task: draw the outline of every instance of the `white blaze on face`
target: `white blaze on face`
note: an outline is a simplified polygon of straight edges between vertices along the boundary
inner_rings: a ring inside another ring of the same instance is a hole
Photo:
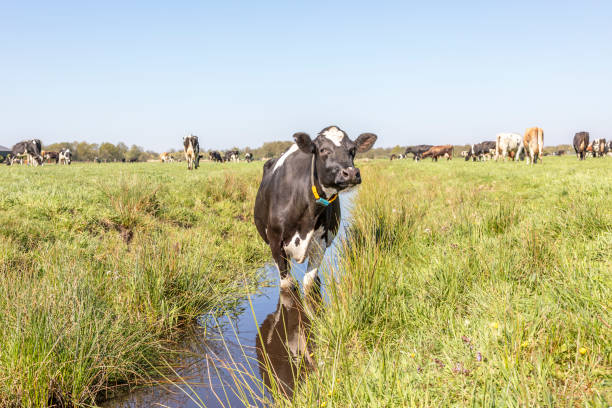
[[[297,151],[300,148],[296,145],[298,144],[293,144],[277,161],[273,169],[273,171],[275,171],[282,166],[287,157]]]
[[[322,134],[331,141],[337,146],[341,146],[342,141],[344,137],[344,132],[343,132],[336,127],[331,127],[331,128],[327,130]]]

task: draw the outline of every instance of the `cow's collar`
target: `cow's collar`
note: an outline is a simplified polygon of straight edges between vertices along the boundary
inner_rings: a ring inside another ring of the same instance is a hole
[[[311,180],[311,187],[315,200],[315,202],[322,205],[326,207],[336,199],[338,195],[336,194],[332,195],[330,199],[328,200],[319,196],[314,180],[314,170],[315,160],[315,156],[313,153],[312,157],[311,166],[311,174],[310,172]]]

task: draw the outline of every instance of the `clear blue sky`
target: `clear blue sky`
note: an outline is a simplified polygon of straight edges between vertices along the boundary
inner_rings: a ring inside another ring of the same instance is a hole
[[[354,136],[363,131],[377,132],[380,146],[426,143],[471,143],[493,138],[498,131],[522,131],[535,124],[545,129],[545,144],[569,143],[575,131],[588,130],[594,135],[612,139],[612,1],[395,2],[234,2],[18,1],[4,1],[0,3],[0,144],[10,145],[24,138],[39,137],[44,143],[75,140],[125,142],[160,151],[179,146],[183,135],[189,132],[199,135],[204,148],[255,147],[265,141],[286,140],[297,130],[313,133],[330,124],[337,124]]]

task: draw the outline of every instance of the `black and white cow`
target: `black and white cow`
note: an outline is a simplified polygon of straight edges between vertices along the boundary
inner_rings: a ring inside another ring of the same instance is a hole
[[[71,164],[72,156],[70,149],[66,148],[67,149],[62,149],[59,153],[59,164],[65,164],[69,165]]]
[[[44,160],[41,154],[41,149],[42,145],[40,139],[33,139],[31,140],[23,141],[16,144],[12,147],[12,157],[18,157],[24,155],[26,155],[28,159],[28,164],[35,166],[42,165]]]
[[[465,161],[469,161],[470,157],[474,162],[478,159],[481,160],[485,158],[485,155],[489,155],[491,151],[496,149],[496,141],[485,141],[480,143],[472,145],[470,150],[468,150],[468,154],[465,157]]]
[[[250,163],[251,162],[253,161],[253,154],[249,152],[245,153],[245,161]]]
[[[235,162],[239,162],[239,151],[237,150],[230,150],[226,152],[224,157],[224,161],[228,162],[230,161]]]
[[[321,131],[313,141],[307,133],[297,133],[293,135],[295,142],[280,158],[267,161],[264,166],[263,176],[256,198],[254,212],[254,220],[259,234],[269,246],[281,277],[281,286],[291,286],[293,282],[287,277],[291,258],[300,264],[309,259],[307,271],[304,278],[304,291],[310,290],[313,284],[319,284],[318,269],[326,248],[330,246],[338,230],[340,218],[340,205],[337,193],[362,183],[359,169],[354,167],[355,154],[369,151],[378,137],[371,133],[363,133],[355,141],[351,140],[345,132],[336,126],[329,126]]]
[[[429,149],[433,147],[433,145],[417,145],[415,146],[408,146],[405,151],[404,155],[406,156],[411,153],[412,155],[413,153],[413,160],[417,161],[421,159],[422,158],[422,154],[429,150]]]
[[[185,136],[183,139],[185,157],[188,164],[188,169],[191,170],[199,168],[199,160],[200,156],[199,151],[199,141],[197,136],[190,134],[189,136]]]

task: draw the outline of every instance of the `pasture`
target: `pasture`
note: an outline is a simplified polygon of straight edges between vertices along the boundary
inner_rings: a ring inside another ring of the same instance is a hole
[[[363,175],[338,267],[322,277],[328,298],[311,325],[316,367],[299,382],[290,401],[272,389],[277,404],[309,407],[388,406],[607,406],[612,400],[609,381],[612,374],[611,288],[612,284],[612,159],[592,159],[581,162],[573,157],[544,157],[544,164],[467,162],[458,157],[451,161],[377,160],[357,163]],[[188,173],[185,163],[101,164],[0,168],[0,300],[4,312],[0,317],[0,406],[92,405],[117,384],[147,382],[153,367],[163,367],[183,329],[201,313],[229,311],[263,280],[259,267],[270,260],[269,250],[257,234],[251,217],[263,163],[201,163],[199,169]]]
[[[172,359],[173,345],[185,327],[200,314],[231,309],[240,297],[260,283],[258,268],[267,258],[266,248],[256,235],[252,222],[252,207],[261,170],[259,165],[242,165],[237,172],[229,165],[203,164],[198,171],[188,172],[184,163],[102,164],[73,164],[69,166],[46,165],[41,167],[2,166],[0,172],[0,306],[0,406],[42,407],[57,404],[61,406],[90,406],[118,384],[147,382],[154,367],[163,367],[165,359]]]
[[[295,405],[336,407],[363,406],[608,406],[612,400],[610,381],[612,373],[611,289],[612,283],[612,160],[594,159],[579,163],[575,156],[544,158],[544,164],[530,167],[522,163],[475,163],[458,160],[447,162],[378,161],[361,166],[364,181],[359,193],[336,279],[326,279],[330,302],[314,324],[312,335],[317,347],[318,370],[310,374],[293,397]]]

